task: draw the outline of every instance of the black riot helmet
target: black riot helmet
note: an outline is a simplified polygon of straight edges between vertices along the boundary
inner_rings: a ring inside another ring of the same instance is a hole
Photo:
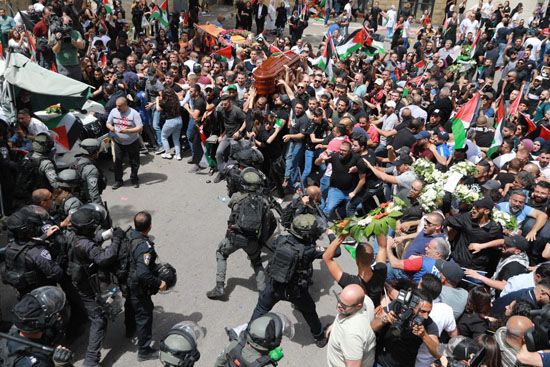
[[[81,141],[79,145],[83,153],[92,156],[96,155],[100,150],[101,146],[100,142],[96,139],[90,138],[88,138]]]
[[[308,243],[314,242],[323,234],[326,229],[326,226],[323,220],[319,218],[312,214],[300,214],[294,218],[289,231],[292,235]]]
[[[72,227],[75,228],[77,234],[90,235],[94,234],[95,230],[107,219],[106,211],[103,212],[90,207],[86,203],[86,205],[80,207],[72,214],[70,219]]]
[[[163,366],[192,367],[200,358],[200,353],[197,348],[199,341],[203,337],[204,333],[196,324],[190,321],[183,321],[173,326],[168,332],[165,337],[160,341],[160,346],[159,358]]]
[[[45,222],[49,219],[49,215],[45,209],[36,205],[27,205],[8,217],[6,225],[7,223],[8,230],[10,230],[16,239],[26,240],[35,237],[40,237],[42,233],[42,227],[46,224]]]
[[[260,351],[270,351],[280,346],[282,338],[285,335],[291,339],[294,335],[294,326],[285,315],[273,312],[270,312],[256,319],[249,323],[246,329],[245,334],[248,342],[251,346]]]
[[[23,296],[19,302],[13,307],[12,312],[16,318],[15,324],[18,329],[27,332],[34,332],[43,331],[48,328],[57,328],[64,322],[66,299],[65,293],[60,288],[52,286],[44,286],[38,288]]]
[[[166,283],[166,288],[167,290],[172,288],[177,282],[177,274],[176,270],[173,266],[168,263],[159,263],[156,269],[159,278]]]
[[[88,203],[84,205],[81,208],[89,209],[95,212],[98,217],[101,218],[99,225],[104,229],[108,229],[112,227],[112,221],[106,208],[102,205],[94,203]]]

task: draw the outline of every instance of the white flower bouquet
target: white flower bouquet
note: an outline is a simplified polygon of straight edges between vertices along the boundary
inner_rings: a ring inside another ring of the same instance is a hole
[[[492,212],[492,219],[496,222],[500,224],[504,229],[509,231],[512,233],[517,233],[519,229],[519,226],[515,217],[511,215],[496,208],[494,208]]]
[[[461,202],[470,205],[481,198],[480,188],[476,185],[469,186],[462,184],[458,184],[453,192],[453,196]]]

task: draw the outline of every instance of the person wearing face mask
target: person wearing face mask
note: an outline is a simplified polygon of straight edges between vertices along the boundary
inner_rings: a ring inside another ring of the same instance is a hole
[[[356,284],[350,284],[344,288],[340,294],[336,296],[337,304],[336,309],[338,314],[328,332],[330,336],[327,347],[327,365],[331,367],[342,367],[356,365],[372,367],[374,363],[374,351],[376,344],[375,335],[370,325],[370,323],[374,315],[370,315],[364,308],[365,293],[362,287]]]

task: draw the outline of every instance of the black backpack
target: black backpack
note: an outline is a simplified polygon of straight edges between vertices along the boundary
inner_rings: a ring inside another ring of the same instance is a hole
[[[258,239],[262,239],[262,233],[269,231],[269,228],[264,228],[266,222],[265,217],[270,209],[268,204],[262,196],[255,194],[249,193],[236,204],[234,219],[234,223],[240,232],[247,237],[250,237]]]
[[[44,182],[40,174],[39,169],[42,159],[26,157],[18,165],[15,183],[14,196],[18,198],[26,198],[30,199],[32,192],[36,189],[41,187]]]
[[[274,252],[271,261],[269,262],[267,270],[270,277],[273,281],[283,284],[288,284],[294,276],[296,272],[299,268],[299,264],[303,261],[303,257],[305,246],[299,242],[291,240],[287,235],[283,237],[279,237],[279,240],[274,245]]]
[[[40,285],[40,276],[35,270],[28,271],[26,261],[27,252],[31,249],[33,243],[28,243],[21,245],[12,242],[11,244],[6,247],[5,258],[6,268],[2,275],[2,279],[5,284],[8,284],[19,290]]]
[[[142,238],[139,237],[135,238],[130,238],[129,233],[130,229],[128,229],[125,236],[120,245],[117,257],[117,266],[114,272],[118,284],[120,288],[124,291],[128,284],[128,279],[131,271],[134,270],[135,266],[132,254],[137,245],[141,242]]]

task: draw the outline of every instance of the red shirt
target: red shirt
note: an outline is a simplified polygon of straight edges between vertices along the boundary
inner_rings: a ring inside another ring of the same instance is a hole
[[[43,19],[38,22],[35,25],[33,29],[33,33],[35,37],[48,37],[48,27],[45,21]]]

